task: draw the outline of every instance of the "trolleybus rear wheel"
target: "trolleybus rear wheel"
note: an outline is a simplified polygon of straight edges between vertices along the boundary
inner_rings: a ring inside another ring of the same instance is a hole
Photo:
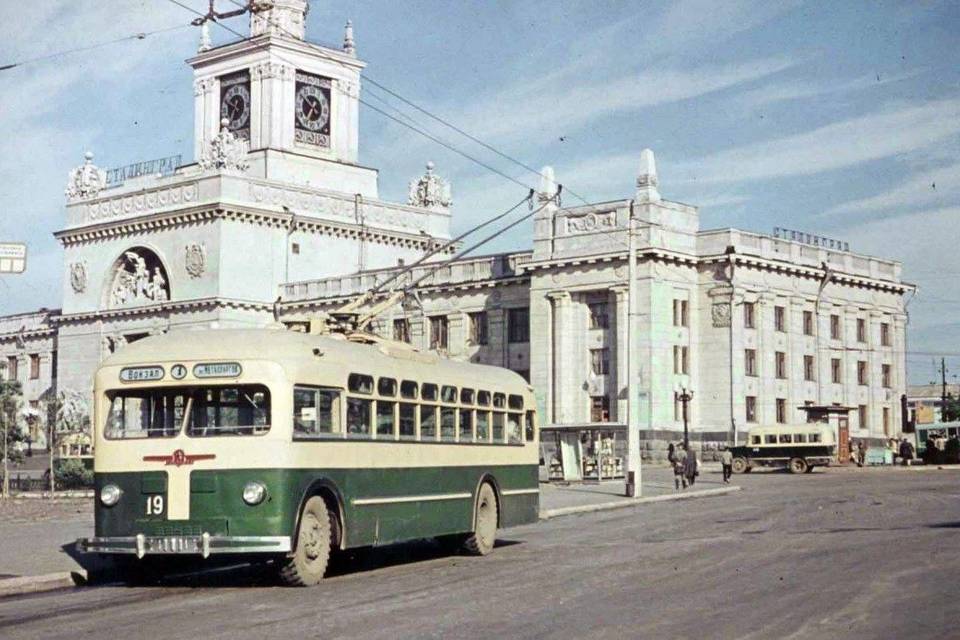
[[[733,473],[741,474],[747,471],[748,467],[746,459],[742,457],[737,457],[732,460],[731,468]]]
[[[467,551],[476,555],[488,555],[493,549],[496,537],[498,510],[496,495],[489,483],[482,484],[478,493],[476,511],[475,530],[465,539],[464,546]]]
[[[802,458],[791,458],[789,462],[789,469],[791,473],[798,474],[807,472],[808,468],[809,468],[807,462]]]
[[[291,557],[286,558],[280,570],[280,578],[286,584],[292,586],[311,586],[320,582],[326,571],[331,549],[331,519],[335,517],[329,510],[322,497],[315,496],[308,499],[302,510],[296,547]]]

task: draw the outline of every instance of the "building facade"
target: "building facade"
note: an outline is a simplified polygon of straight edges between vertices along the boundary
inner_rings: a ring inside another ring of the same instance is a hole
[[[251,19],[251,37],[213,49],[205,43],[189,63],[194,71],[195,162],[164,173],[111,181],[90,157],[70,175],[64,228],[55,234],[65,250],[62,310],[0,319],[0,347],[20,362],[39,354],[42,386],[90,391],[94,369],[105,356],[134,340],[166,331],[264,325],[278,320],[293,325],[332,310],[403,271],[395,286],[426,276],[414,294],[376,319],[376,333],[459,358],[512,368],[531,380],[546,425],[624,424],[627,410],[627,338],[630,327],[639,345],[639,426],[652,452],[682,429],[681,391],[693,392],[688,415],[696,439],[728,442],[754,424],[801,421],[804,403],[852,406],[851,436],[879,438],[900,433],[900,397],[905,391],[905,285],[897,262],[853,253],[834,241],[810,242],[730,229],[701,230],[696,207],[663,199],[652,151],[642,152],[636,182],[623,200],[572,207],[558,206],[552,171],[544,168],[531,250],[443,262],[453,245],[408,272],[404,267],[450,241],[450,189],[428,166],[403,205],[379,200],[376,170],[358,165],[361,69],[349,23],[342,48],[319,47],[303,40],[304,0],[286,0]],[[638,317],[629,318],[627,266],[631,232],[636,246]]]

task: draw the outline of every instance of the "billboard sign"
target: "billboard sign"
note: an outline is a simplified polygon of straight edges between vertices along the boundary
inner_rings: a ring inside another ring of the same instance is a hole
[[[25,244],[21,243],[0,243],[0,274],[9,273],[18,274],[25,272],[27,253],[27,248]]]

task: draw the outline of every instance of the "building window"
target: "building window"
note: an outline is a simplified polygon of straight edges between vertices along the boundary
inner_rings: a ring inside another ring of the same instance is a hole
[[[745,374],[748,376],[757,376],[756,349],[745,349]]]
[[[814,356],[810,355],[804,355],[804,380],[809,381],[815,381],[815,363]]]
[[[868,385],[868,376],[867,361],[858,361],[857,366],[857,379],[859,385]]]
[[[674,326],[687,327],[689,326],[689,305],[687,300],[678,299],[674,299],[673,304],[673,322]]]
[[[868,429],[868,411],[866,405],[858,405],[858,411],[859,427],[862,429]]]
[[[840,316],[835,314],[830,316],[830,334],[832,340],[841,340]]]
[[[606,396],[593,396],[591,399],[591,422],[609,422],[609,398]]]
[[[881,346],[891,346],[890,329],[889,323],[881,323],[880,330]]]
[[[590,349],[591,361],[591,370],[594,375],[607,375],[609,372],[609,349],[606,348]]]
[[[756,404],[757,398],[754,396],[745,396],[745,406],[746,422],[751,423],[756,423],[757,421]]]
[[[529,342],[529,309],[525,307],[523,308],[514,308],[508,310],[508,342],[513,343],[522,343]]]
[[[588,308],[590,317],[590,329],[607,329],[609,326],[608,303],[604,302],[596,302],[588,304]]]
[[[18,379],[18,362],[16,356],[7,356],[7,375],[6,379],[9,381],[13,381]]]
[[[688,347],[675,345],[673,350],[674,356],[674,374],[689,374],[689,354]]]
[[[891,388],[891,366],[888,364],[882,364],[882,386],[885,388]]]
[[[786,332],[786,309],[782,306],[774,306],[774,318],[775,330],[779,332]]]
[[[448,318],[445,316],[435,316],[429,318],[430,322],[430,349],[448,349]]]
[[[40,358],[39,354],[31,354],[29,358],[30,366],[30,379],[34,380],[39,379],[40,375]]]
[[[813,311],[803,311],[803,329],[804,335],[810,336],[814,335]]]
[[[784,424],[787,422],[787,418],[786,399],[780,398],[776,398],[776,419],[777,423]]]
[[[842,372],[841,359],[837,358],[831,358],[831,379],[833,383],[838,384],[842,383]]]
[[[751,329],[755,327],[755,303],[749,302],[743,303],[744,317],[744,327]]]
[[[857,341],[861,343],[866,343],[867,339],[866,320],[862,318],[857,318]]]
[[[399,319],[394,319],[393,324],[393,339],[396,341],[408,343],[411,341],[410,336],[410,327],[409,320],[405,318],[401,318]]]
[[[775,374],[778,379],[787,379],[786,353],[785,352],[775,352]]]
[[[473,344],[478,345],[488,345],[488,322],[487,311],[469,313],[470,331],[470,339]]]

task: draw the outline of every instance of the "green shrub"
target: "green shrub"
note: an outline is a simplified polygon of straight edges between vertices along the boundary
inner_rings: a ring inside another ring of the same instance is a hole
[[[63,489],[77,489],[92,488],[94,484],[94,474],[84,459],[64,459],[56,461],[55,465],[56,481],[56,486],[58,490]]]

